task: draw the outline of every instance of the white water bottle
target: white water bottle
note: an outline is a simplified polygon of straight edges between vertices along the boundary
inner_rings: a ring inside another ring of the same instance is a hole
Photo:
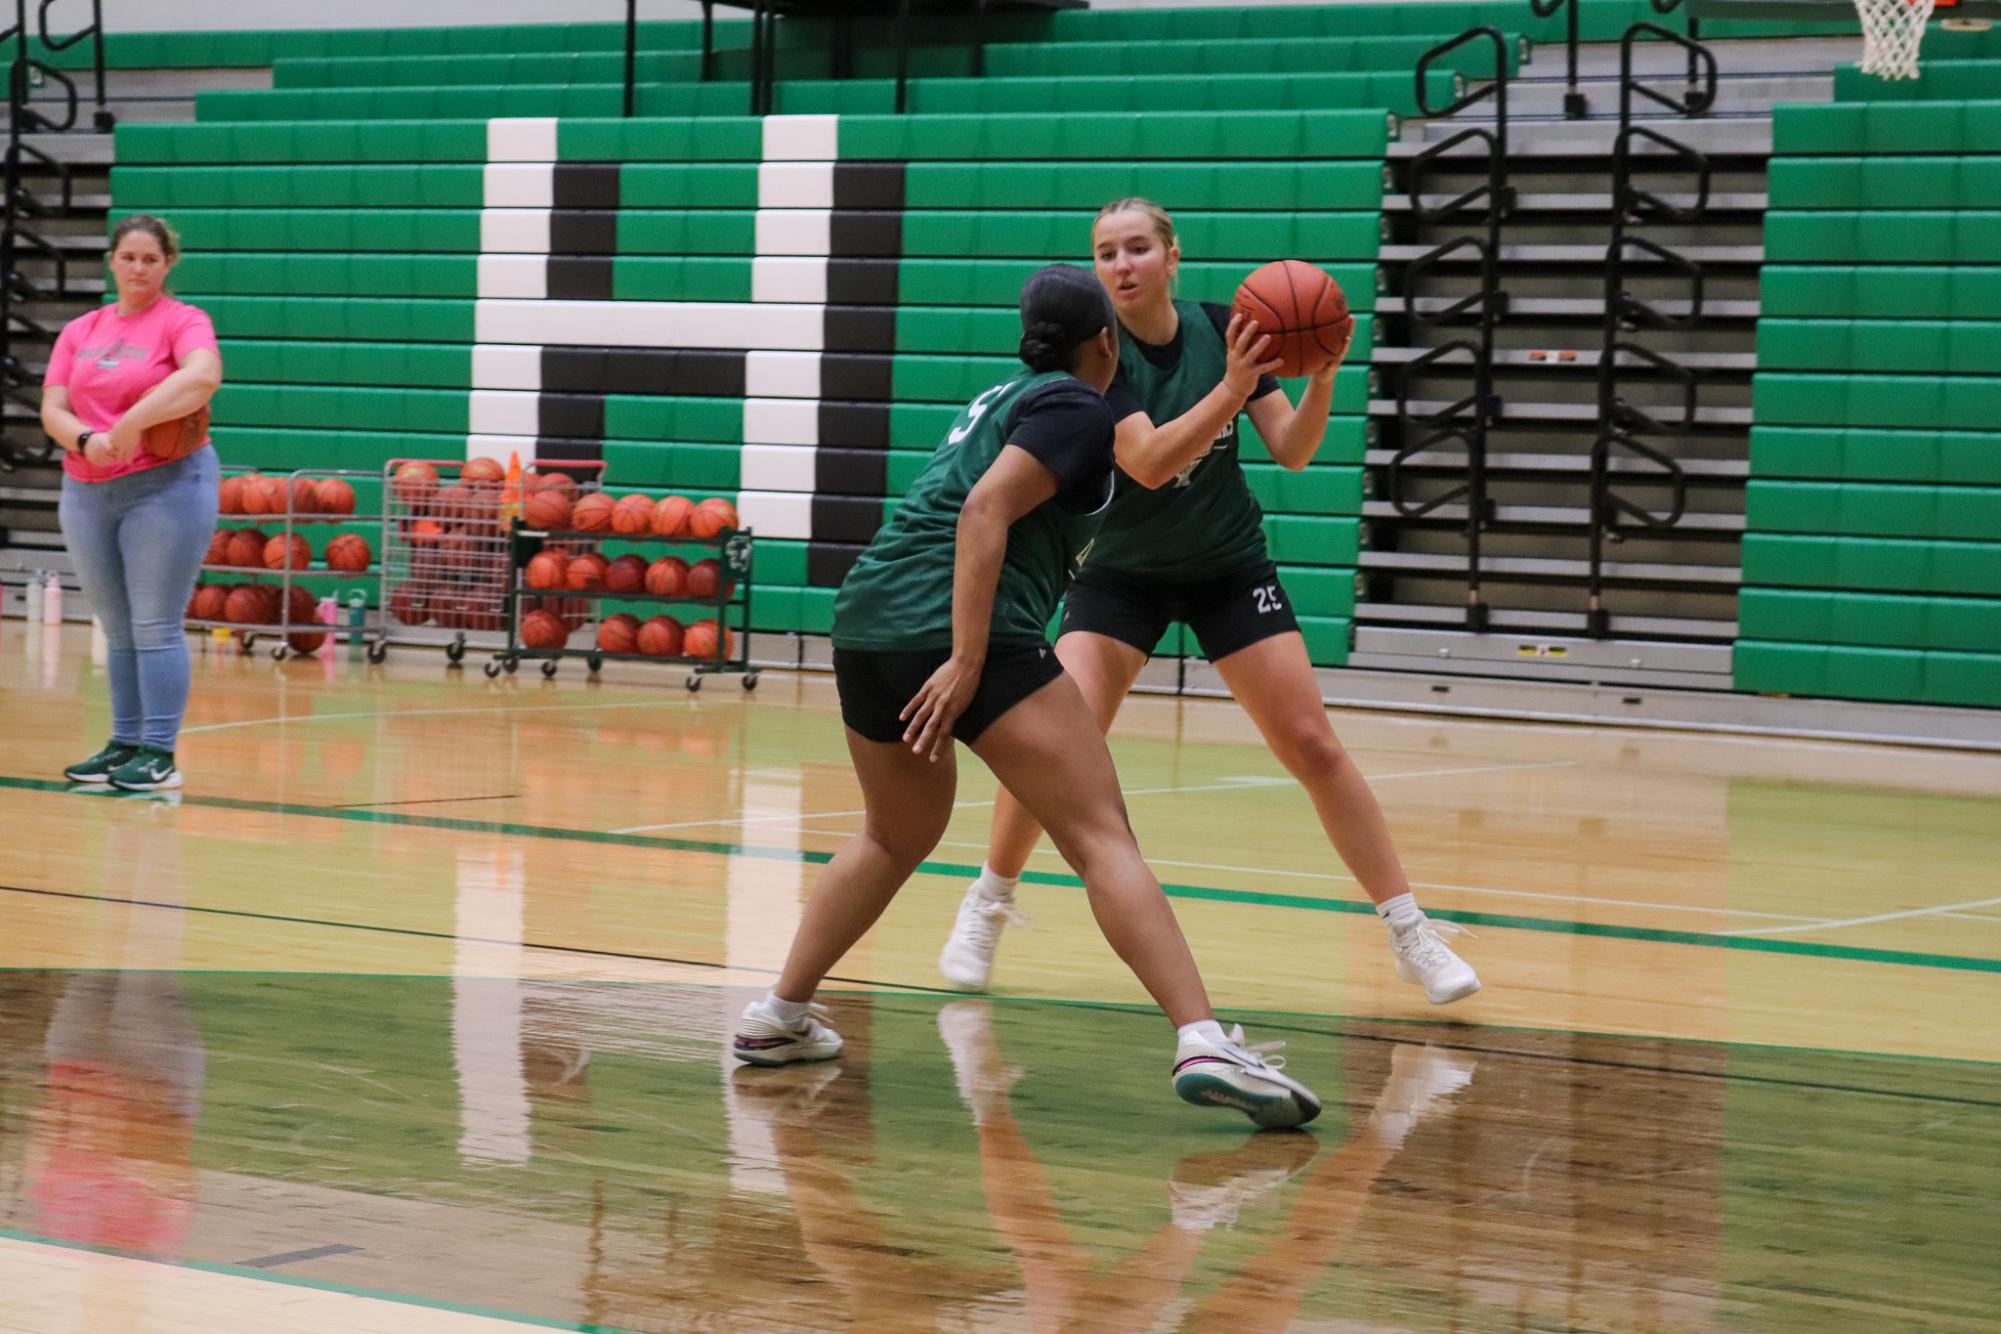
[[[46,578],[42,591],[42,621],[45,626],[60,626],[63,618],[62,607],[62,588],[59,578],[51,572]]]

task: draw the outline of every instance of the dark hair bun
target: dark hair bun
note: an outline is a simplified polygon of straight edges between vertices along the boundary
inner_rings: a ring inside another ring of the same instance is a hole
[[[1071,369],[1077,348],[1111,326],[1114,318],[1109,297],[1094,275],[1074,265],[1054,264],[1039,270],[1026,281],[1019,299],[1023,333],[1019,349],[1020,360],[1038,372]]]

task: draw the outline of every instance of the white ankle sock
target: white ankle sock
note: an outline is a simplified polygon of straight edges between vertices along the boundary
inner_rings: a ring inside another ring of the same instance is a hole
[[[983,863],[981,870],[976,882],[984,897],[991,900],[1011,901],[1019,881],[1019,876],[1005,877],[994,872],[990,867]]]
[[[779,998],[773,990],[765,998],[765,1004],[775,1018],[788,1025],[795,1025],[809,1013],[811,1001],[790,1001]]]
[[[1177,1041],[1185,1041],[1191,1038],[1199,1038],[1216,1045],[1223,1045],[1227,1040],[1227,1036],[1217,1020],[1212,1018],[1180,1026],[1177,1032]]]
[[[1375,912],[1394,930],[1404,930],[1424,920],[1424,916],[1412,893],[1407,892],[1375,905]]]

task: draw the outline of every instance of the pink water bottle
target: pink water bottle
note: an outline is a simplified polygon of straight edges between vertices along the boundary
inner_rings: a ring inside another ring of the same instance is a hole
[[[46,578],[42,592],[42,618],[44,626],[60,626],[63,620],[61,583],[57,575],[51,572]]]

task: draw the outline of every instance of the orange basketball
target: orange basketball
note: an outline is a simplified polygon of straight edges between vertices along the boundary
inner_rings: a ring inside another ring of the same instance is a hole
[[[704,601],[716,598],[722,590],[722,581],[719,563],[714,559],[706,559],[696,563],[689,569],[685,583],[686,596],[693,600]]]
[[[428,599],[422,587],[405,581],[391,589],[389,605],[390,614],[397,620],[406,625],[421,625],[428,617]]]
[[[1342,339],[1350,304],[1335,279],[1316,266],[1294,259],[1269,263],[1254,271],[1239,287],[1232,304],[1233,312],[1258,323],[1262,335],[1270,336],[1272,353],[1281,362],[1277,375],[1289,377],[1313,373],[1327,366],[1341,349]]]
[[[288,627],[308,626],[316,624],[317,602],[306,589],[295,585],[290,590],[284,620]],[[286,641],[294,653],[309,654],[317,652],[327,640],[324,631],[309,630],[290,633]]]
[[[571,523],[576,530],[591,532],[605,531],[611,526],[615,505],[613,498],[602,492],[593,492],[585,495],[575,501],[572,508]]]
[[[688,517],[687,530],[690,536],[701,539],[713,538],[725,527],[724,516],[706,501],[692,509]]]
[[[189,609],[190,619],[210,621],[222,619],[225,611],[229,589],[215,585],[198,585]]]
[[[483,481],[462,485],[458,489],[463,493],[459,520],[471,528],[487,534],[497,523],[501,499],[501,485]]]
[[[266,618],[263,589],[254,586],[242,585],[231,589],[226,596],[224,617],[230,622],[241,625],[261,624]]]
[[[340,478],[330,478],[319,482],[318,487],[320,509],[328,515],[348,515],[354,512],[356,501],[354,489],[350,484]]]
[[[556,589],[564,586],[569,558],[559,552],[545,550],[532,557],[527,564],[524,579],[528,587],[538,589]]]
[[[632,493],[618,500],[612,513],[611,522],[613,531],[627,536],[648,532],[656,505],[651,497]]]
[[[528,648],[542,650],[562,648],[567,642],[570,632],[561,619],[550,611],[538,608],[527,612],[520,622],[520,640]]]
[[[204,405],[184,417],[150,426],[141,435],[142,448],[156,457],[170,461],[181,459],[199,449],[208,439],[211,417],[209,406]]]
[[[619,613],[604,620],[598,628],[597,646],[606,652],[624,654],[636,651],[641,626],[637,618],[629,614]]]
[[[227,549],[226,565],[239,568],[263,568],[265,548],[269,540],[263,532],[254,528],[244,528],[231,533]]]
[[[263,484],[266,479],[254,472],[237,477],[239,492],[239,512],[246,514],[266,514],[266,494]]]
[[[590,591],[604,588],[609,567],[609,563],[596,552],[585,552],[572,559],[565,573],[565,586],[572,591]]]
[[[326,563],[329,569],[343,572],[356,573],[366,572],[372,561],[372,552],[366,540],[357,534],[341,534],[330,541],[325,550]]]
[[[242,513],[242,479],[238,476],[231,476],[222,479],[219,484],[218,501],[218,513],[226,515]]]
[[[648,656],[661,657],[676,657],[682,652],[684,632],[680,623],[672,617],[662,615],[650,618],[640,626],[637,637],[637,647],[639,652]]]
[[[451,524],[462,520],[468,516],[472,503],[472,490],[466,486],[456,484],[438,489],[430,499],[428,506],[429,512],[442,523]]]
[[[689,569],[688,563],[679,558],[669,556],[655,560],[645,571],[644,588],[647,593],[660,597],[679,597],[684,590]]]
[[[287,512],[290,498],[287,479],[272,477],[262,477],[260,481],[264,511],[270,514],[283,514]]]
[[[312,478],[301,477],[290,480],[290,507],[294,514],[315,514],[321,511],[321,502],[319,486]]]
[[[719,626],[712,618],[693,623],[687,627],[683,645],[684,656],[696,659],[715,659],[719,654],[726,658],[731,649],[731,635],[727,629]]]
[[[732,502],[724,497],[712,497],[703,501],[698,508],[711,511],[720,518],[722,530],[733,531],[740,526],[738,514]]]
[[[209,566],[225,566],[229,564],[229,547],[234,534],[230,529],[217,529],[212,533],[208,549],[202,563]]]
[[[437,490],[437,474],[434,466],[421,460],[402,463],[395,471],[392,482],[394,492],[398,500],[408,507],[415,508],[422,506]]]
[[[626,554],[618,557],[611,562],[605,574],[605,589],[612,593],[635,593],[644,589],[648,567],[644,558],[634,554]]]
[[[461,469],[459,476],[461,482],[480,482],[499,483],[505,481],[506,471],[504,465],[491,458],[481,457],[468,460]]]
[[[560,531],[568,528],[571,520],[571,502],[561,491],[553,488],[545,488],[529,495],[524,506],[524,519],[528,527],[543,531]]]
[[[650,530],[654,535],[662,537],[677,537],[686,533],[688,519],[693,507],[686,497],[676,495],[665,497],[658,501],[654,508],[650,523]]]
[[[269,569],[309,569],[312,555],[310,547],[303,537],[294,534],[290,536],[271,537],[262,551],[262,563]]]
[[[574,501],[577,494],[577,484],[569,474],[558,471],[543,472],[531,471],[524,477],[525,488],[531,494],[546,490],[554,491],[568,501]]]

